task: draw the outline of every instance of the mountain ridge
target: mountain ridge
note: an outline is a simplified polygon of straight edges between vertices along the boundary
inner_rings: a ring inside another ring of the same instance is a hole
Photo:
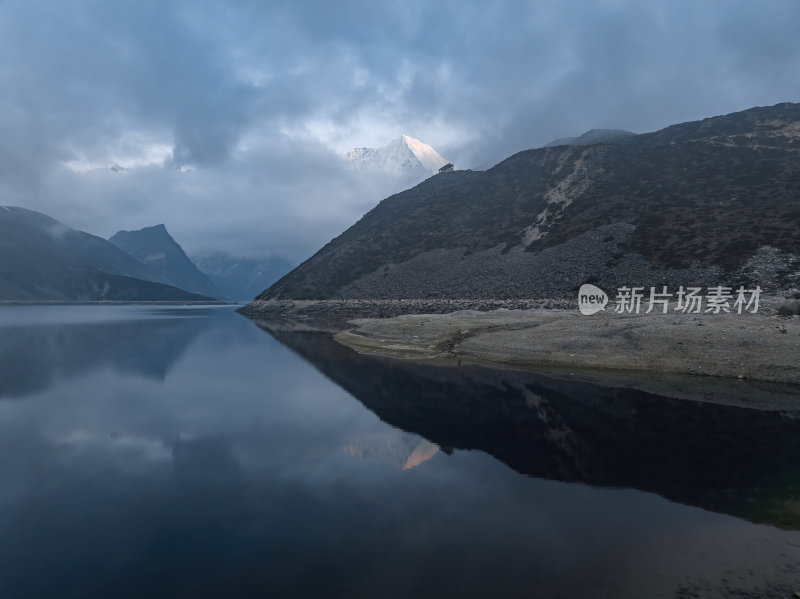
[[[72,228],[42,213],[19,207],[1,206],[0,211],[0,298],[5,300],[118,301],[206,301],[211,298],[191,293],[165,284],[155,274],[126,253],[104,239]]]
[[[484,172],[459,171],[437,175],[404,192],[386,198],[360,220],[259,296],[258,300],[279,299],[473,297],[569,297],[586,281],[612,288],[621,284],[651,285],[760,283],[772,287],[800,284],[800,191],[796,183],[800,175],[800,104],[784,103],[671,126],[606,144],[541,148],[517,153]]]
[[[112,236],[108,241],[146,266],[158,275],[162,281],[190,292],[222,299],[223,295],[214,285],[208,275],[200,271],[188,257],[182,248],[169,233],[163,223],[133,231],[121,230]]]
[[[628,131],[616,129],[591,129],[578,136],[572,137],[557,138],[549,142],[541,147],[553,147],[561,145],[590,145],[598,143],[607,143],[637,135],[635,133]]]

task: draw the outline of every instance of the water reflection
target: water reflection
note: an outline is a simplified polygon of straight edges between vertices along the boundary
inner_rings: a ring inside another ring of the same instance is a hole
[[[90,371],[110,367],[122,374],[134,374],[162,381],[190,344],[213,321],[207,317],[208,310],[197,309],[182,311],[154,308],[85,306],[71,308],[57,307],[32,309],[25,307],[4,307],[0,321],[0,398],[21,397],[49,388],[62,380],[83,375]]]
[[[421,437],[398,430],[392,430],[376,434],[354,437],[345,445],[346,452],[355,457],[365,457],[378,456],[402,470],[408,470],[422,464],[436,455],[439,450],[439,446]]]
[[[26,319],[0,308],[0,329],[23,325],[48,339],[73,330],[62,349],[75,357],[51,355],[62,364],[38,390],[27,388],[24,401],[0,401],[0,598],[274,597],[525,597],[790,596],[800,588],[800,534],[676,503],[642,489],[760,521],[794,525],[780,504],[795,497],[796,476],[785,468],[798,454],[786,438],[794,427],[774,413],[751,420],[763,433],[748,432],[735,411],[688,412],[618,390],[608,395],[561,380],[469,369],[429,369],[362,358],[313,333],[275,332],[281,343],[229,309],[202,312],[180,309],[152,311],[119,307],[105,312],[33,310]],[[691,433],[719,419],[717,430],[706,431],[711,440],[732,431],[745,443],[756,443],[742,474],[723,462],[724,453],[743,460],[746,449],[706,447],[686,435],[665,449],[683,417]],[[4,389],[14,388],[15,371],[6,367],[0,374]],[[691,477],[688,450],[705,451]],[[768,450],[780,447],[786,453],[769,463]],[[710,473],[711,457],[719,461],[721,473]],[[720,489],[701,477],[714,475]],[[595,486],[554,480],[590,481]],[[52,332],[36,329],[46,321]]]
[[[389,424],[421,436],[442,448],[483,450],[522,473],[555,480],[585,482],[593,485],[628,487],[653,492],[676,501],[790,529],[800,529],[800,404],[795,396],[787,397],[785,388],[776,389],[776,404],[784,406],[796,400],[797,410],[756,410],[717,403],[689,401],[619,386],[611,387],[525,372],[492,370],[471,366],[451,368],[361,356],[333,342],[327,334],[296,330],[260,321],[260,326],[298,353]]]

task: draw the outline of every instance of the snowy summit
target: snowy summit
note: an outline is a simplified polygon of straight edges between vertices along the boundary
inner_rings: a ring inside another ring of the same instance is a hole
[[[418,182],[437,173],[440,168],[449,163],[435,149],[419,140],[407,135],[402,135],[387,145],[376,149],[363,147],[351,150],[342,156],[355,170],[390,174],[409,181]]]

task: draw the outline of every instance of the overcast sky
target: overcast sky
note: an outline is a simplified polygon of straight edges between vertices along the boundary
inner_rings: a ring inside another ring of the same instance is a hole
[[[800,102],[800,4],[797,0],[639,1],[628,0],[491,2],[445,1],[348,2],[190,1],[0,0],[0,204],[19,205],[44,212],[70,225],[102,236],[163,222],[189,253],[220,249],[249,256],[278,253],[298,262],[336,235],[381,199],[344,170],[338,154],[356,146],[378,147],[405,133],[423,140],[462,168],[481,166],[558,137],[580,134],[590,128],[620,128],[644,133],[670,124],[785,101]],[[112,164],[128,169],[117,174]]]

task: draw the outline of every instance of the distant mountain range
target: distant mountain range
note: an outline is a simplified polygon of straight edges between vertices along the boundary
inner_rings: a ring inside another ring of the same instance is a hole
[[[407,135],[402,135],[387,145],[376,149],[363,147],[350,150],[342,158],[355,170],[375,174],[382,174],[394,177],[409,185],[415,184],[437,173],[440,168],[446,165],[448,161],[440,155],[429,145]]]
[[[210,298],[168,285],[160,275],[104,239],[69,227],[43,214],[22,208],[0,206],[0,300],[102,301],[206,301]]]
[[[800,286],[800,104],[785,103],[668,127],[653,133],[636,135],[614,134],[612,140],[588,145],[559,145],[520,152],[486,171],[458,171],[438,174],[407,190],[382,201],[359,221],[259,296],[263,299],[388,298],[509,298],[574,297],[581,284],[590,282],[610,292],[623,285],[663,286],[761,285],[765,290]]]
[[[152,270],[163,280],[177,287],[216,298],[234,301],[249,301],[292,269],[292,264],[282,257],[274,256],[262,260],[232,256],[222,252],[218,252],[190,260],[182,248],[171,236],[164,225],[160,224],[135,231],[120,231],[108,240],[125,251]]]
[[[108,240],[71,228],[41,213],[17,207],[0,207],[0,301],[204,301],[221,300],[248,301],[291,270],[291,263],[276,255],[263,260],[236,257],[217,252],[193,262],[162,224],[133,231],[120,231]]]
[[[291,270],[293,264],[282,257],[273,255],[263,260],[236,257],[220,252],[211,255],[202,257],[195,257],[194,262],[200,270],[208,275],[215,286],[225,297],[233,301],[249,301]]]
[[[171,236],[163,223],[133,231],[120,231],[110,238],[110,242],[145,265],[163,281],[190,292],[220,299],[226,297],[212,282],[208,275],[200,271],[187,256],[182,248]]]

